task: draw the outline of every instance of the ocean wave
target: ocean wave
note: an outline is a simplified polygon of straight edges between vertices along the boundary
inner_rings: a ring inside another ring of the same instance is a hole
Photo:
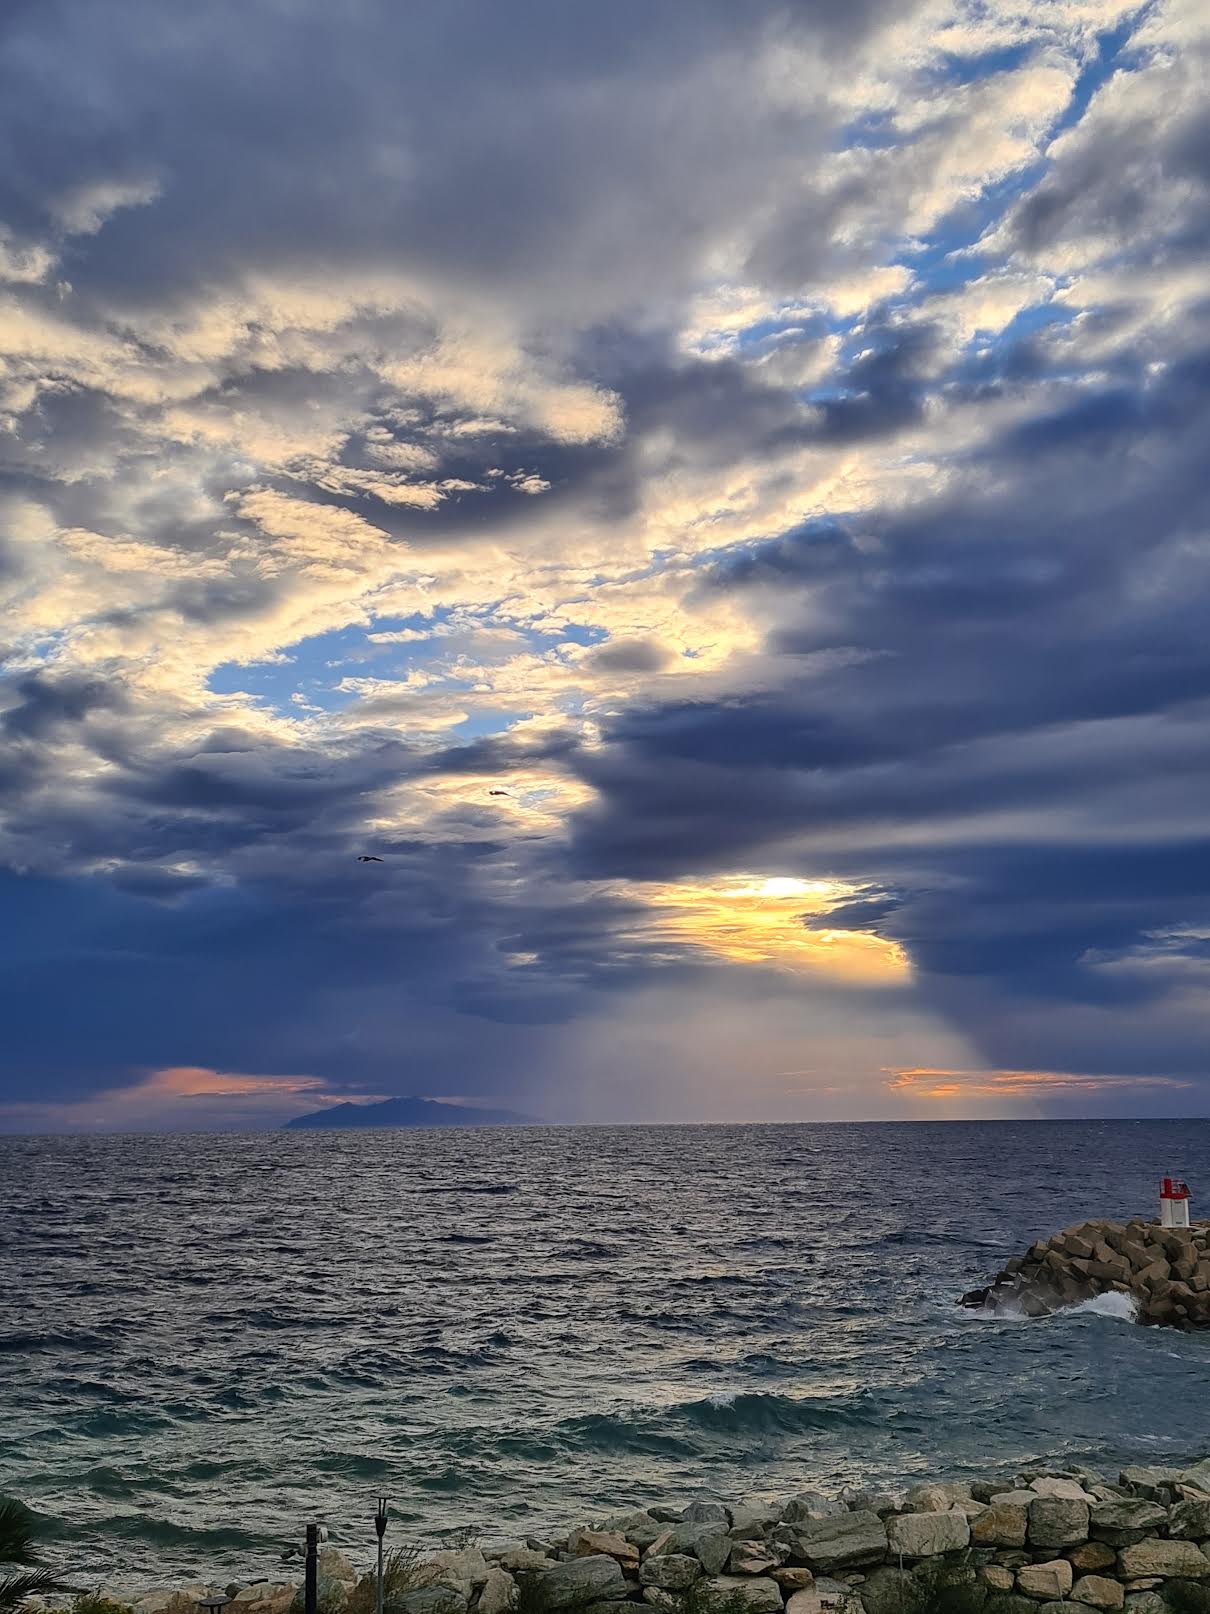
[[[102,1351],[112,1349],[117,1342],[115,1334],[97,1329],[51,1329],[43,1331],[13,1331],[0,1334],[0,1354],[56,1353],[73,1350],[86,1351]]]
[[[1137,1303],[1132,1296],[1114,1291],[1063,1308],[1063,1312],[1070,1315],[1084,1314],[1101,1316],[1133,1322],[1137,1321]]]
[[[869,1393],[861,1390],[842,1397],[809,1397],[721,1388],[704,1397],[670,1404],[662,1408],[636,1407],[568,1419],[559,1425],[560,1433],[577,1443],[596,1447],[673,1455],[700,1453],[702,1436],[802,1434],[850,1429],[877,1424],[881,1416]]]

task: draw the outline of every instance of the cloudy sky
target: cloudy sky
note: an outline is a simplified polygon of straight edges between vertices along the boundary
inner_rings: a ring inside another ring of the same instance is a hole
[[[1210,1095],[1210,473],[1210,109],[1210,14],[1203,0],[619,0],[601,7],[556,0],[9,0],[0,23],[0,888],[4,903],[0,1130],[266,1124],[335,1098],[406,1093],[505,1104],[557,1120],[1204,1114]]]

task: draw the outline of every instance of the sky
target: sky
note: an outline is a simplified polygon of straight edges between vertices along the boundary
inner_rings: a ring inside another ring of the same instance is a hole
[[[0,19],[0,1131],[266,1126],[329,1102],[403,1094],[500,1105],[559,1121],[1206,1115],[1210,1097],[1210,276],[1210,11],[1201,0],[614,0],[411,0],[8,0]]]

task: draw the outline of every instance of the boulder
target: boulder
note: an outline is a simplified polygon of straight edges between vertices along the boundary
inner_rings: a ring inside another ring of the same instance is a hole
[[[992,1563],[983,1566],[978,1572],[978,1580],[993,1592],[1011,1592],[1015,1584],[1015,1575],[1012,1570],[1004,1566]]]
[[[707,1523],[721,1525],[724,1530],[730,1527],[731,1518],[727,1508],[719,1501],[703,1499],[694,1502],[685,1509],[682,1518],[687,1523]]]
[[[891,1517],[886,1523],[886,1536],[889,1550],[911,1560],[964,1549],[970,1542],[970,1525],[964,1513],[956,1508],[946,1512],[906,1514]]]
[[[635,1533],[649,1533],[652,1540],[664,1526],[660,1524],[644,1509],[632,1509],[611,1515],[600,1523],[599,1528],[619,1534],[638,1544]]]
[[[1119,1476],[1120,1484],[1140,1496],[1154,1501],[1161,1500],[1161,1491],[1174,1488],[1182,1480],[1182,1470],[1152,1466],[1130,1466],[1121,1470]]]
[[[1168,1534],[1174,1538],[1203,1540],[1210,1537],[1210,1500],[1183,1500],[1174,1504],[1168,1515]]]
[[[1028,1541],[1033,1546],[1043,1548],[1061,1548],[1077,1544],[1088,1538],[1090,1511],[1088,1502],[1062,1497],[1038,1496],[1029,1504]]]
[[[454,1584],[435,1583],[416,1587],[398,1596],[396,1606],[406,1614],[464,1614],[469,1604],[462,1588]]]
[[[782,1513],[782,1520],[787,1523],[796,1523],[804,1521],[842,1516],[849,1511],[843,1502],[824,1496],[820,1493],[809,1491],[798,1494],[789,1500]]]
[[[350,1586],[355,1585],[359,1577],[358,1572],[347,1556],[334,1547],[324,1546],[318,1551],[316,1563],[317,1580],[321,1581],[325,1580],[340,1581]]]
[[[1017,1573],[1017,1589],[1027,1597],[1041,1601],[1064,1600],[1073,1587],[1073,1574],[1071,1565],[1066,1559],[1055,1559],[1050,1561],[1022,1566]]]
[[[859,1595],[842,1582],[825,1577],[821,1577],[803,1591],[793,1593],[787,1603],[787,1614],[793,1609],[795,1614],[863,1614]]]
[[[794,1555],[802,1558],[814,1573],[827,1575],[840,1570],[855,1569],[882,1562],[888,1548],[888,1530],[877,1514],[863,1511],[842,1513],[838,1516],[804,1520],[791,1526],[789,1544]]]
[[[656,1521],[664,1524],[680,1522],[683,1516],[683,1509],[677,1508],[662,1504],[656,1504],[647,1506],[646,1512]]]
[[[988,1598],[983,1614],[1039,1614],[1036,1602],[1018,1594],[994,1594]]]
[[[1123,1608],[1125,1594],[1122,1586],[1116,1579],[1095,1575],[1085,1575],[1076,1581],[1071,1593],[1071,1600],[1097,1609],[1114,1610]]]
[[[703,1576],[703,1569],[697,1558],[684,1554],[672,1553],[646,1558],[639,1569],[639,1578],[642,1585],[655,1587],[672,1592],[682,1592]]]
[[[1180,1475],[1180,1482],[1187,1486],[1191,1486],[1210,1494],[1210,1457],[1182,1471]]]
[[[481,1549],[475,1546],[457,1550],[440,1550],[429,1554],[422,1568],[437,1570],[444,1582],[470,1588],[482,1585],[485,1581],[490,1567]]]
[[[551,1609],[567,1608],[589,1601],[619,1601],[626,1598],[629,1589],[617,1561],[602,1553],[549,1565],[535,1577],[539,1594]]]
[[[918,1586],[910,1572],[895,1567],[885,1566],[876,1569],[864,1580],[858,1591],[858,1596],[866,1614],[902,1614],[905,1607],[911,1606]],[[1011,1574],[1008,1578],[1011,1589],[1012,1579]]]
[[[810,1587],[814,1581],[813,1573],[804,1566],[783,1566],[770,1571],[770,1576],[782,1589],[784,1593],[789,1594]]]
[[[746,1539],[735,1542],[726,1565],[730,1574],[751,1575],[767,1575],[774,1569],[780,1567],[785,1555],[785,1549],[778,1544],[757,1540]]]
[[[550,1561],[546,1555],[540,1551],[526,1546],[520,1546],[504,1550],[498,1556],[497,1561],[500,1567],[511,1573],[519,1573],[539,1571],[549,1567]]]
[[[1065,1554],[1078,1574],[1087,1574],[1109,1569],[1115,1565],[1117,1555],[1114,1547],[1105,1542],[1094,1540],[1083,1544],[1070,1550]]]
[[[177,1589],[165,1590],[151,1590],[136,1597],[131,1605],[136,1614],[171,1614],[196,1614],[198,1598],[210,1595],[212,1588],[201,1583]]]
[[[287,1614],[299,1589],[294,1583],[283,1583],[258,1582],[243,1587],[233,1595],[231,1605],[233,1614],[278,1614]]]
[[[971,1485],[967,1482],[926,1482],[913,1487],[907,1492],[906,1501],[908,1508],[914,1512],[944,1512],[960,1502],[972,1500]]]
[[[719,1575],[728,1559],[734,1543],[719,1522],[703,1522],[687,1521],[667,1529],[652,1544],[644,1557],[656,1556],[665,1553],[686,1553],[697,1557],[709,1575]]]
[[[1117,1498],[1094,1503],[1090,1509],[1090,1532],[1095,1539],[1107,1541],[1119,1546],[1129,1544],[1163,1525],[1167,1519],[1167,1511],[1156,1502],[1140,1498]]]
[[[489,1569],[480,1595],[478,1605],[478,1614],[506,1614],[513,1606],[517,1597],[517,1584],[511,1575],[496,1566]]]
[[[1019,1503],[1005,1500],[990,1502],[979,1515],[970,1521],[970,1536],[972,1543],[978,1546],[1003,1547],[1024,1547],[1028,1522],[1028,1502]]]
[[[1125,1608],[1128,1614],[1171,1614],[1168,1606],[1160,1596],[1151,1590],[1133,1595],[1127,1592],[1125,1599]]]
[[[707,1575],[716,1576],[721,1574],[729,1558],[733,1545],[729,1536],[717,1533],[713,1527],[707,1526],[692,1544],[691,1551],[702,1565]]]
[[[757,1497],[746,1497],[732,1510],[729,1534],[736,1540],[761,1538],[783,1519],[782,1505]]]
[[[1041,1476],[1031,1482],[1029,1489],[1038,1496],[1062,1498],[1092,1503],[1095,1499],[1078,1480],[1065,1477]]]
[[[1164,1540],[1154,1537],[1148,1537],[1138,1543],[1122,1548],[1118,1556],[1119,1576],[1126,1580],[1152,1576],[1203,1579],[1210,1575],[1210,1561],[1193,1542],[1182,1540]]]
[[[613,1557],[625,1571],[637,1572],[640,1556],[639,1549],[618,1532],[585,1528],[572,1530],[568,1538],[567,1550],[575,1556],[588,1556],[599,1553]]]
[[[761,1577],[748,1578],[719,1575],[702,1582],[708,1608],[710,1601],[725,1601],[733,1607],[741,1603],[748,1614],[781,1614],[783,1603],[780,1587],[772,1579]],[[810,1598],[814,1589],[794,1595]]]

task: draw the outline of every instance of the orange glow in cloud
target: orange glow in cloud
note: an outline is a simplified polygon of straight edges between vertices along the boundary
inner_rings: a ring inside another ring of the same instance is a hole
[[[280,1094],[314,1093],[325,1084],[319,1078],[302,1075],[271,1076],[221,1073],[202,1067],[184,1067],[161,1068],[133,1087],[115,1090],[124,1094],[137,1093],[143,1095],[161,1094],[186,1098],[218,1095],[245,1096]]]
[[[324,1079],[309,1075],[268,1075],[221,1072],[204,1067],[176,1066],[157,1069],[127,1084],[101,1091],[86,1098],[57,1102],[0,1105],[0,1128],[6,1120],[16,1122],[23,1129],[62,1131],[220,1130],[233,1127],[275,1125],[309,1109],[343,1101],[351,1095],[327,1093]],[[382,1095],[356,1095],[365,1103]]]
[[[919,1099],[942,1101],[958,1098],[1022,1098],[1059,1096],[1072,1093],[1096,1093],[1118,1089],[1144,1088],[1185,1089],[1193,1085],[1190,1081],[1162,1076],[1119,1077],[1093,1074],[1049,1071],[966,1070],[906,1068],[890,1070],[885,1086]]]
[[[856,887],[825,880],[739,875],[708,882],[685,881],[662,886],[627,886],[627,893],[652,909],[655,934],[677,945],[701,949],[732,962],[772,966],[796,972],[822,973],[855,984],[891,984],[906,977],[910,967],[904,951],[895,943],[870,932],[810,927],[805,920],[826,914],[859,894]]]

